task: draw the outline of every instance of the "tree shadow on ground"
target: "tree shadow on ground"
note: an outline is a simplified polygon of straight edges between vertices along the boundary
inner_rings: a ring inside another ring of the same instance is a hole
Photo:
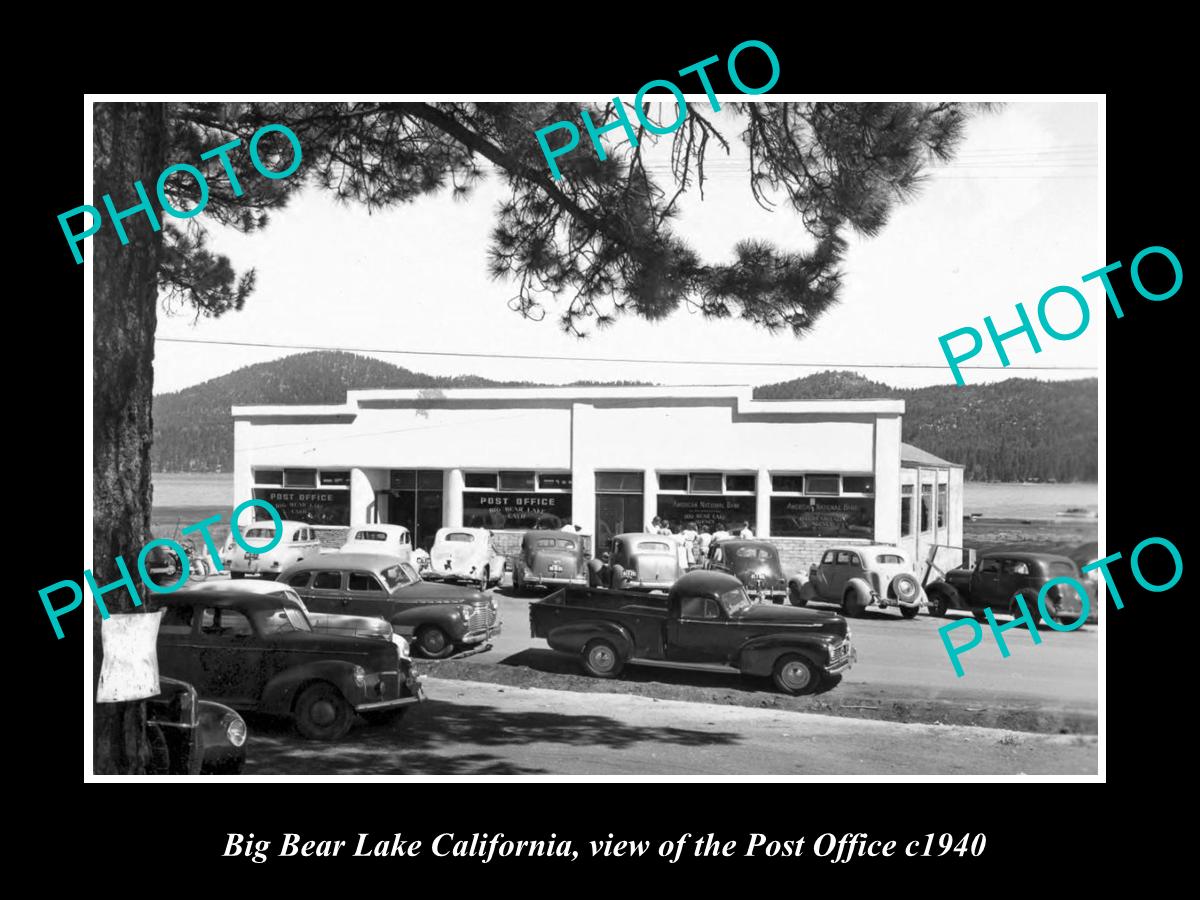
[[[550,771],[511,760],[504,757],[530,755],[529,745],[548,744],[618,750],[644,743],[666,744],[686,747],[731,746],[742,739],[736,733],[671,727],[633,726],[609,716],[528,710],[507,711],[487,705],[427,700],[409,711],[400,722],[378,727],[360,721],[343,740],[329,743],[305,740],[285,720],[248,714],[249,734],[245,774],[380,774],[509,775],[541,774]],[[486,752],[486,748],[505,748],[505,755]]]

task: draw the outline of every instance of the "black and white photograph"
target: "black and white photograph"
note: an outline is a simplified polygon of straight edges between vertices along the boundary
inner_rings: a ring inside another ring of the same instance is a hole
[[[780,62],[768,44],[750,40],[712,65],[616,97],[224,96],[208,99],[89,94],[90,193],[58,222],[88,286],[91,570],[41,593],[46,632],[84,639],[89,683],[84,780],[651,778],[1102,780],[1103,654],[1107,575],[1102,531],[1104,335],[1119,307],[1169,297],[1179,263],[1171,248],[1150,246],[1110,281],[1104,237],[1104,96],[813,97],[772,91]],[[1169,542],[1140,549],[1158,588],[1170,578]]]

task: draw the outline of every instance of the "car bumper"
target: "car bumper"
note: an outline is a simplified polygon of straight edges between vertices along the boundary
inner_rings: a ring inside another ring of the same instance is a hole
[[[522,576],[522,583],[533,586],[560,586],[579,585],[586,586],[588,582],[586,573],[581,573],[571,577],[542,576],[526,572]]]
[[[355,711],[359,713],[390,709],[421,702],[424,698],[420,677],[410,670],[406,673],[399,671],[386,671],[369,678],[363,689],[363,699],[354,705]]]
[[[658,590],[669,591],[675,581],[648,581],[632,580],[626,582],[623,588],[625,590]]]
[[[227,564],[228,571],[249,574],[279,574],[282,570],[281,564],[268,560],[256,560],[234,559]]]
[[[827,675],[834,675],[845,671],[852,667],[857,660],[857,651],[855,647],[851,646],[848,653],[827,665],[824,670]]]
[[[500,634],[502,630],[502,624],[498,621],[492,626],[483,630],[468,632],[459,642],[463,644],[474,644],[489,641],[493,637]]]

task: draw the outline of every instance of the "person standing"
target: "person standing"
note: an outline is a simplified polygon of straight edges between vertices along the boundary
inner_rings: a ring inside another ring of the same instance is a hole
[[[685,525],[684,529],[681,533],[686,555],[689,560],[696,561],[696,542],[698,535],[694,522],[689,521]]]
[[[748,521],[744,521],[742,528],[738,536],[743,539],[751,539],[755,536],[753,530],[752,530]]]

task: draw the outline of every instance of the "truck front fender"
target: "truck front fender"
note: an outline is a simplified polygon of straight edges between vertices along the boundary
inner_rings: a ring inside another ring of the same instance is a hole
[[[405,629],[414,634],[424,625],[433,625],[439,628],[453,640],[458,641],[467,635],[468,628],[459,615],[459,610],[463,604],[457,603],[448,603],[418,607],[393,614],[388,620],[396,632]]]
[[[783,653],[791,652],[799,653],[809,658],[822,668],[829,665],[831,657],[830,646],[833,642],[831,638],[815,635],[804,635],[772,634],[753,639],[739,648],[736,666],[742,673],[752,675],[772,675],[775,662]]]
[[[290,714],[297,695],[303,687],[315,681],[325,681],[335,686],[352,705],[357,703],[361,692],[354,680],[354,663],[342,660],[321,660],[292,667],[281,673],[266,684],[257,710],[266,713],[284,715]]]
[[[598,637],[608,638],[623,660],[632,657],[635,644],[632,634],[623,626],[617,623],[605,620],[586,620],[569,623],[553,628],[548,634],[546,639],[551,648],[564,653],[575,654],[581,653],[588,642]]]

